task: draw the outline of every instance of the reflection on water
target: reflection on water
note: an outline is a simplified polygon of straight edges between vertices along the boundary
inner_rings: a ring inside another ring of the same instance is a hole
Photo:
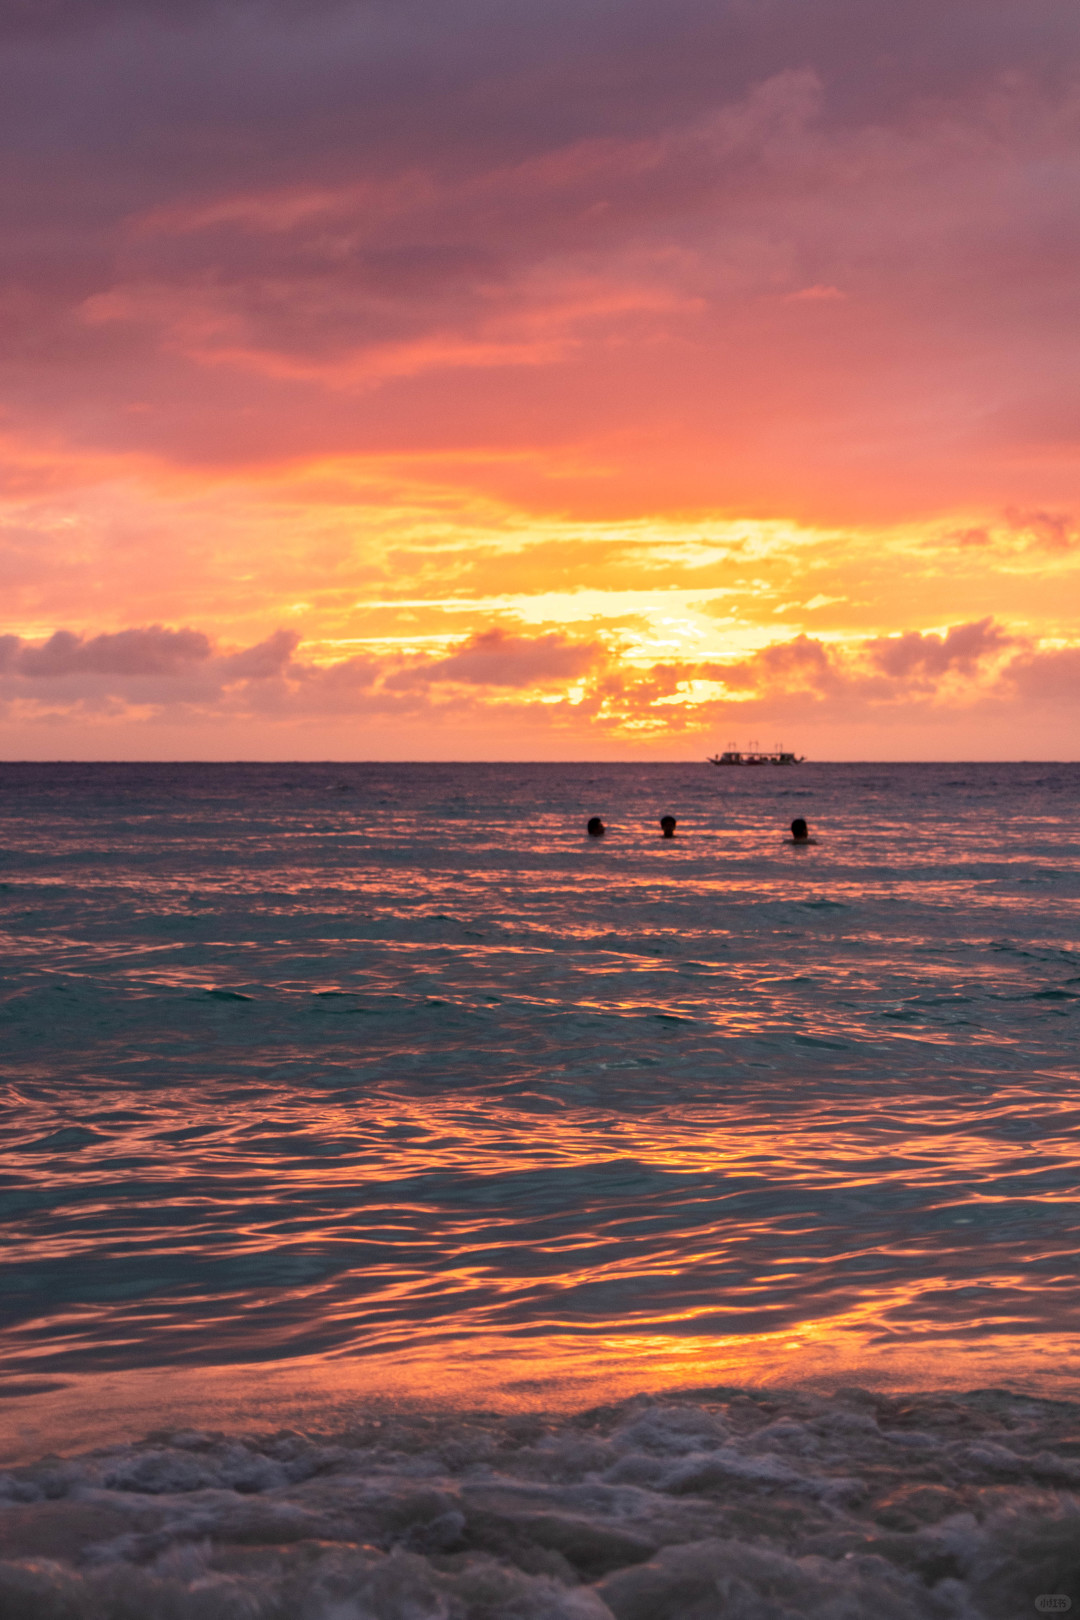
[[[724,1377],[905,1379],[931,1364],[936,1380],[1075,1387],[1076,1167],[1077,767],[814,767],[742,774],[699,767],[64,767],[0,766],[0,873],[4,934],[3,1358],[16,1387],[116,1388],[115,1374],[170,1367],[177,1402],[198,1400],[183,1371],[267,1363],[267,1375],[347,1398],[358,1387],[526,1400]],[[808,850],[781,841],[797,812],[821,841]],[[657,817],[677,814],[677,838],[661,839]],[[610,828],[603,841],[584,834],[593,812]]]

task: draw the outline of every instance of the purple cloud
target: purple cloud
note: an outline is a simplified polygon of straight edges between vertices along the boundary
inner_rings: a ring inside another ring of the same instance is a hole
[[[17,657],[20,673],[33,678],[59,677],[72,675],[173,676],[187,673],[210,657],[212,648],[208,637],[201,632],[189,629],[173,630],[158,626],[100,634],[87,639],[67,631],[56,631],[41,647],[26,646]]]
[[[953,669],[970,672],[981,659],[998,655],[1015,641],[990,616],[979,621],[952,627],[944,635],[907,632],[899,636],[873,639],[867,642],[866,650],[872,664],[884,674],[897,678],[917,676],[940,676]]]
[[[440,723],[448,716],[482,726],[486,717],[517,715],[523,725],[582,727],[583,717],[604,736],[630,723],[676,734],[740,720],[782,721],[797,698],[801,713],[887,722],[901,714],[939,717],[977,707],[996,711],[1019,702],[1032,712],[1074,706],[1080,687],[1080,648],[1038,648],[985,618],[939,634],[911,631],[895,637],[832,644],[802,634],[730,663],[659,662],[649,669],[620,663],[598,642],[576,642],[557,630],[532,635],[495,628],[470,638],[442,656],[351,656],[326,665],[307,659],[294,631],[281,630],[239,653],[218,649],[202,632],[151,627],[84,637],[60,630],[38,646],[0,638],[0,707],[13,703],[12,713],[39,712],[53,723],[60,717],[120,721],[134,709],[162,720],[216,725],[254,719],[297,724],[318,718]],[[702,681],[726,688],[736,700],[719,695],[680,700]]]
[[[478,634],[449,656],[429,661],[389,677],[385,684],[388,690],[400,690],[437,683],[461,683],[466,685],[516,688],[574,679],[586,674],[604,655],[598,643],[574,643],[557,632],[536,636],[512,635],[496,628]]]
[[[703,671],[706,678],[720,681],[733,690],[739,691],[779,689],[791,692],[823,693],[837,683],[837,666],[835,654],[819,640],[802,634],[788,641],[768,646],[749,658],[732,664],[708,664]]]
[[[280,675],[289,663],[301,637],[296,632],[283,629],[279,629],[263,641],[252,647],[231,656],[223,661],[223,669],[228,679],[268,679]]]
[[[1073,710],[1080,699],[1080,648],[1073,647],[1030,652],[1015,659],[1006,672],[1008,683],[1015,694],[1025,703],[1067,705]]]
[[[692,381],[704,429],[729,429],[725,401],[679,359],[737,341],[738,421],[745,425],[802,378],[816,411],[831,397],[850,428],[868,363],[899,378],[889,416],[919,378],[944,368],[961,391],[976,360],[1018,376],[1013,344],[1040,346],[1039,322],[1051,299],[1058,336],[1076,325],[1075,251],[1080,225],[1066,87],[1080,52],[1080,14],[1063,0],[907,0],[677,0],[660,8],[643,0],[524,1],[436,0],[10,0],[0,11],[5,96],[0,117],[6,233],[0,256],[0,307],[10,313],[0,377],[27,426],[89,444],[205,461],[508,434],[515,419],[541,438],[604,429],[608,415],[668,413]],[[647,339],[656,361],[592,394],[587,380],[538,396],[533,368],[619,355],[604,345],[616,317],[626,345]],[[499,371],[500,398],[482,375],[448,412],[432,375]]]

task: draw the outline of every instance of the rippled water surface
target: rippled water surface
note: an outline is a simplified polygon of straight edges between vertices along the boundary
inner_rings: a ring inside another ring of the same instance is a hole
[[[742,772],[695,766],[62,766],[0,765],[0,896],[3,926],[2,1347],[11,1411],[108,1410],[167,1389],[195,1404],[225,1390],[237,1411],[299,1389],[546,1401],[735,1377],[760,1383],[857,1374],[866,1383],[1006,1383],[1076,1392],[1077,1244],[1078,766],[817,766]],[[819,842],[801,849],[782,841],[792,816],[805,814]],[[673,842],[658,836],[665,810],[680,820]],[[592,813],[610,827],[602,841],[583,834]]]

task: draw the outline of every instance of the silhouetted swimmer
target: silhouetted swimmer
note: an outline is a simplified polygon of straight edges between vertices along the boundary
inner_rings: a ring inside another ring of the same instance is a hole
[[[791,823],[791,838],[789,842],[798,845],[816,844],[817,840],[810,837],[805,819],[797,816]]]
[[[590,836],[597,837],[604,835],[606,828],[600,817],[596,816],[590,818],[587,824],[587,831]]]
[[[662,830],[662,836],[667,839],[673,839],[677,823],[676,818],[668,814],[660,818],[660,826]]]

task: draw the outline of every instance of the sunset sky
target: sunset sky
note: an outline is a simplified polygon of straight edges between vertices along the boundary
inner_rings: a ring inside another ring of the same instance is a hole
[[[819,759],[1076,758],[1080,669],[1080,9],[1070,0],[233,0],[2,0],[3,262],[0,752],[5,758],[696,758],[731,741],[781,742]]]

